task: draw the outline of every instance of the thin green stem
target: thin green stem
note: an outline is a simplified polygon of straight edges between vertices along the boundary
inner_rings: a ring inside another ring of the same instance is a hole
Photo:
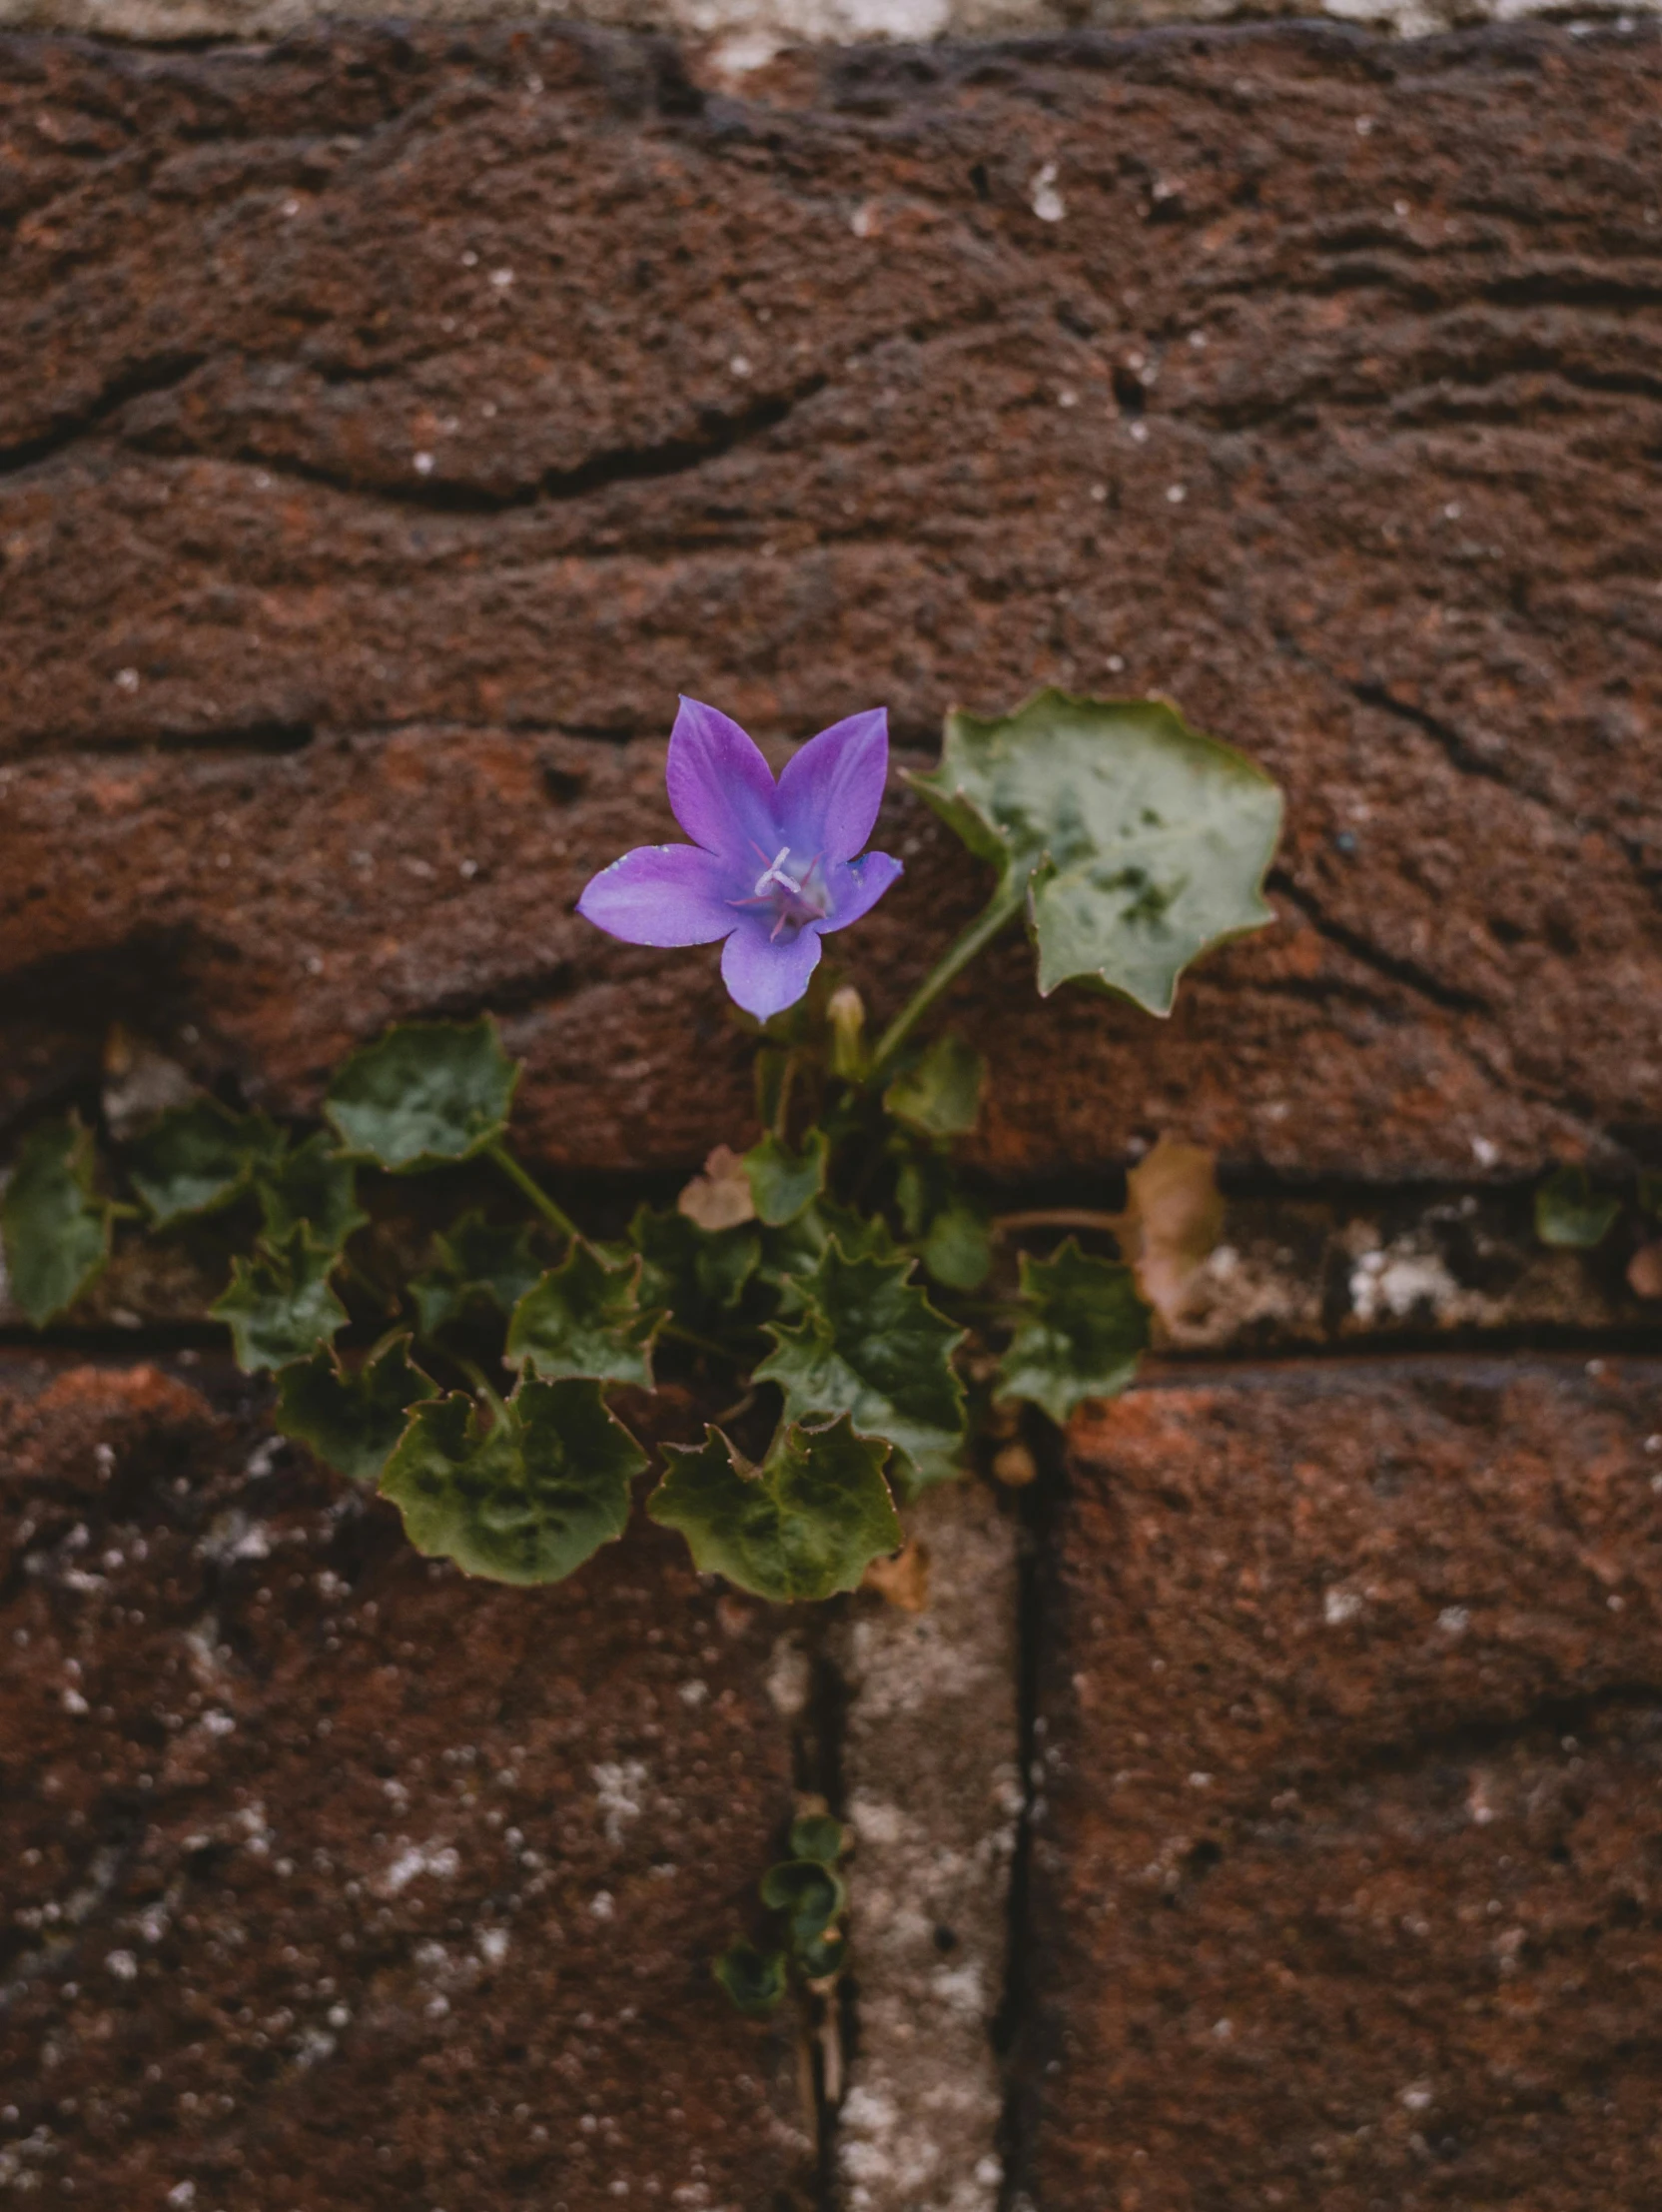
[[[1014,873],[1001,883],[988,905],[957,938],[885,1031],[873,1055],[868,1081],[875,1083],[923,1016],[967,966],[1021,910],[1026,894],[1025,881]]]
[[[794,1050],[787,1053],[781,1073],[773,1120],[773,1134],[781,1144],[788,1144],[789,1108],[792,1089],[799,1062],[799,1056]]]
[[[448,1355],[486,1402],[497,1422],[505,1425],[508,1418],[504,1402],[479,1365],[467,1356],[451,1351]]]
[[[739,1354],[711,1339],[671,1321],[664,1323],[658,1333],[662,1336],[733,1364],[739,1364]]]
[[[1123,1237],[1126,1227],[1126,1215],[1086,1209],[1063,1208],[1034,1210],[995,1216],[993,1224],[995,1231],[1001,1234],[1030,1229],[1061,1228],[1103,1232]]]
[[[579,1233],[576,1225],[509,1152],[501,1141],[497,1140],[486,1148],[486,1154],[548,1222],[564,1236],[574,1239]]]

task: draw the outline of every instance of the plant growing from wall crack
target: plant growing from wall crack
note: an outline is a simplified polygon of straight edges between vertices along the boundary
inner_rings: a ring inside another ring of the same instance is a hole
[[[743,730],[711,709],[684,701],[668,754],[669,798],[691,842],[636,849],[592,879],[577,910],[609,933],[656,946],[720,944],[723,980],[755,1030],[759,1138],[742,1154],[721,1148],[670,1209],[641,1206],[622,1233],[597,1234],[576,1222],[509,1148],[516,1069],[490,1019],[400,1025],[347,1060],[326,1094],[323,1128],[303,1132],[205,1096],[161,1114],[123,1147],[104,1151],[74,1115],[36,1125],[22,1143],[0,1209],[12,1294],[37,1327],[72,1312],[122,1237],[171,1237],[216,1216],[240,1246],[215,1307],[244,1369],[275,1376],[277,1425],[350,1480],[393,1501],[418,1550],[511,1585],[557,1582],[624,1531],[648,1454],[629,1426],[666,1377],[724,1413],[678,1441],[659,1440],[647,1515],[683,1537],[698,1567],[773,1602],[819,1601],[850,1588],[904,1540],[897,1508],[962,1471],[995,1406],[1026,1400],[1056,1420],[1130,1382],[1148,1334],[1148,1310],[1130,1266],[1064,1240],[1048,1253],[1012,1252],[954,1152],[977,1128],[989,1072],[969,1038],[924,1027],[959,974],[1009,927],[1026,922],[1043,995],[1070,981],[1167,1014],[1183,968],[1214,945],[1270,919],[1260,888],[1279,831],[1280,795],[1263,771],[1160,702],[1080,698],[1049,689],[1006,717],[949,716],[940,766],[911,782],[993,876],[989,899],[873,1042],[859,993],[818,975],[825,937],[858,921],[902,875],[899,861],[867,848],[888,773],[885,716],[856,714],[800,747],[777,780]],[[417,1261],[383,1231],[401,1192],[464,1184],[467,1201],[428,1233]],[[819,1863],[812,1899],[778,1900],[793,1929],[839,1881],[833,1862]],[[827,1911],[797,1965],[807,1972],[836,1915]]]

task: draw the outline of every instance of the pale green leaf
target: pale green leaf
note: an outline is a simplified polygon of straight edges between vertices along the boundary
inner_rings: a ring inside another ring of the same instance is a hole
[[[502,1047],[493,1022],[484,1016],[472,1024],[420,1023],[398,1026],[352,1056],[339,1071],[325,1102],[325,1111],[348,1149],[394,1171],[413,1172],[472,1156],[504,1136],[519,1069]]]
[[[231,1328],[237,1362],[247,1373],[279,1369],[310,1356],[316,1348],[330,1342],[349,1317],[328,1282],[338,1255],[316,1244],[302,1225],[279,1245],[261,1244],[254,1257],[234,1260],[232,1284],[209,1311]]]
[[[886,1446],[858,1438],[845,1418],[822,1430],[783,1425],[760,1468],[746,1465],[719,1431],[710,1427],[702,1448],[667,1448],[668,1473],[647,1504],[650,1517],[681,1532],[700,1571],[719,1573],[735,1585],[773,1602],[814,1601],[857,1587],[869,1560],[896,1551],[904,1539],[882,1472]]]
[[[770,1227],[784,1227],[802,1214],[824,1189],[830,1151],[828,1140],[820,1129],[810,1129],[800,1154],[793,1152],[771,1131],[743,1157],[758,1220]]]
[[[1621,1208],[1619,1197],[1598,1191],[1583,1167],[1562,1167],[1546,1179],[1536,1190],[1534,1205],[1536,1232],[1541,1242],[1551,1247],[1588,1250],[1598,1247],[1614,1225]]]
[[[828,1866],[834,1866],[850,1847],[850,1835],[843,1823],[828,1813],[805,1813],[798,1816],[791,1826],[789,1847],[792,1859],[817,1861]]]
[[[984,1209],[960,1197],[947,1205],[934,1217],[920,1252],[928,1275],[946,1288],[963,1292],[975,1291],[985,1280],[992,1266],[993,1248],[991,1223]]]
[[[462,1393],[418,1404],[382,1475],[380,1491],[399,1506],[410,1540],[423,1555],[449,1558],[470,1575],[521,1586],[558,1582],[571,1574],[601,1546],[621,1536],[628,1521],[630,1482],[647,1463],[630,1434],[608,1413],[598,1384],[585,1381],[544,1382],[527,1377],[495,1418]]]
[[[952,1032],[936,1038],[915,1064],[895,1077],[884,1093],[884,1103],[890,1115],[925,1137],[940,1140],[970,1134],[977,1124],[986,1069],[984,1060],[967,1042]]]
[[[755,1371],[754,1379],[775,1381],[784,1390],[788,1420],[847,1413],[859,1435],[886,1439],[897,1451],[894,1479],[909,1491],[954,1476],[963,1440],[964,1394],[950,1357],[964,1333],[931,1306],[924,1290],[910,1281],[915,1263],[909,1256],[846,1258],[837,1239],[830,1240],[811,1271],[798,1272],[791,1286],[799,1323],[769,1323],[777,1348]]]
[[[1021,1262],[1022,1317],[999,1369],[1000,1393],[1036,1403],[1062,1426],[1082,1401],[1113,1397],[1131,1385],[1149,1338],[1149,1313],[1130,1267],[1082,1253],[1072,1237],[1047,1261],[1023,1255]]]
[[[256,1174],[256,1187],[268,1242],[281,1243],[303,1224],[310,1230],[314,1243],[338,1253],[353,1233],[369,1220],[357,1203],[354,1163],[340,1154],[331,1138],[321,1131]]]
[[[109,1205],[99,1198],[95,1184],[96,1153],[92,1136],[74,1114],[36,1126],[23,1141],[0,1207],[0,1220],[11,1292],[31,1322],[39,1328],[67,1310],[98,1276],[109,1257],[113,1216]]]
[[[1086,979],[1123,994],[1156,1015],[1170,1012],[1181,970],[1210,947],[1273,919],[1261,889],[1280,832],[1281,796],[1271,777],[1244,755],[1195,729],[1165,700],[1100,700],[1046,688],[1010,715],[986,721],[957,710],[949,715],[940,767],[910,779],[979,856],[991,860],[1008,879],[1026,884],[1044,995],[1069,979]]]
[[[278,1375],[279,1393],[275,1424],[281,1433],[308,1445],[324,1463],[353,1482],[373,1488],[408,1425],[412,1405],[436,1396],[438,1386],[409,1360],[409,1334],[393,1337],[356,1369],[346,1368],[333,1348],[322,1346],[309,1358],[284,1367]]]
[[[625,1260],[608,1258],[579,1237],[561,1264],[545,1274],[516,1304],[507,1329],[506,1357],[516,1366],[526,1364],[545,1380],[580,1377],[652,1388],[651,1341],[664,1316],[640,1310],[641,1259],[632,1253]]]

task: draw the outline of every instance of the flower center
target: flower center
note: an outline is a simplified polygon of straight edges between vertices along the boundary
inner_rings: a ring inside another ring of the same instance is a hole
[[[805,860],[795,857],[788,846],[780,848],[771,861],[759,845],[755,850],[766,863],[755,882],[750,897],[729,902],[739,907],[759,909],[773,915],[772,939],[793,935],[807,922],[824,919],[830,909],[831,900],[818,853]]]

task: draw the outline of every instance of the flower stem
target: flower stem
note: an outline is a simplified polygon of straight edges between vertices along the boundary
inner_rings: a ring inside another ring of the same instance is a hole
[[[868,1080],[875,1083],[926,1012],[958,976],[1021,910],[1026,896],[1026,881],[1014,870],[999,885],[987,907],[959,935],[885,1031],[873,1054]]]
[[[1062,1208],[1019,1212],[995,1217],[993,1225],[996,1232],[1003,1233],[1031,1229],[1056,1228],[1099,1231],[1123,1237],[1126,1227],[1126,1215],[1083,1209]]]
[[[735,1365],[742,1364],[738,1354],[710,1338],[670,1321],[662,1325],[659,1335]]]
[[[497,1140],[485,1148],[486,1154],[552,1226],[568,1238],[575,1238],[579,1233],[575,1224],[509,1152],[501,1141]]]
[[[466,1376],[475,1389],[484,1399],[497,1423],[505,1426],[508,1418],[503,1401],[479,1365],[464,1355],[452,1352],[449,1356]]]

